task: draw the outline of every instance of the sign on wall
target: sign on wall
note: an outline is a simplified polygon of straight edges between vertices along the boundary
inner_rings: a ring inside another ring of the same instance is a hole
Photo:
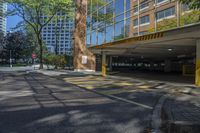
[[[88,57],[86,56],[82,56],[82,64],[87,64]]]

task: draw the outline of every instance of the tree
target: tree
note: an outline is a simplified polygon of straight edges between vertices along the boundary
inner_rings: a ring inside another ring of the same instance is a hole
[[[3,55],[3,44],[4,46],[5,39],[3,31],[0,31],[0,61],[2,61]]]
[[[198,9],[196,10],[200,9],[200,0],[178,0],[182,3],[188,5],[190,9],[196,9],[194,10]]]
[[[54,19],[54,18],[58,12],[64,12],[69,14],[72,13],[71,10],[70,10],[73,5],[72,0],[4,0],[13,6],[14,8],[11,12],[10,10],[10,14],[20,16],[33,30],[36,36],[39,47],[40,52],[39,53],[40,65],[40,69],[43,69],[43,42],[41,34],[43,29],[50,21]]]
[[[4,34],[1,30],[0,33],[0,51],[1,51],[3,47],[4,41],[5,37],[4,39]]]
[[[49,55],[48,53],[44,59],[45,64],[46,63],[48,70],[50,68],[50,64],[52,66],[54,66],[55,70],[56,69],[58,68],[55,68],[57,66],[63,68],[64,68],[67,63],[67,61],[64,55],[58,55],[52,54],[50,53]]]
[[[11,54],[12,54],[12,58],[16,59],[15,60],[20,58],[20,53],[23,49],[23,47],[25,43],[25,34],[24,36],[23,32],[19,31],[11,33],[8,33],[6,36],[5,42],[3,46],[3,49],[6,55],[7,60],[9,59],[10,55]]]
[[[7,60],[8,61],[12,55],[12,60],[13,58],[16,63],[17,59],[19,59],[23,60],[24,63],[30,61],[32,52],[36,50],[36,44],[33,39],[33,35],[32,34],[27,32],[28,31],[18,31],[14,32],[11,32],[6,35],[3,40],[1,52],[1,59]]]
[[[25,39],[24,37],[25,41],[25,42],[23,46],[21,47],[23,48],[20,53],[21,56],[19,56],[23,59],[31,59],[32,57],[32,53],[38,53],[37,41],[36,37],[34,33],[28,24],[27,26],[26,24],[26,28],[25,26],[23,33],[24,31]]]

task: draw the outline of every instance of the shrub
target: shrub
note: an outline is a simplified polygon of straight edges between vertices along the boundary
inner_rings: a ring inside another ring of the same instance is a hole
[[[56,65],[59,67],[64,68],[67,63],[67,62],[64,55],[57,55],[55,59],[55,64],[56,62],[55,66]]]
[[[44,57],[44,62],[47,66],[49,69],[49,65],[55,66],[55,68],[59,67],[64,68],[67,63],[67,61],[64,55],[57,55],[53,54],[49,54]]]

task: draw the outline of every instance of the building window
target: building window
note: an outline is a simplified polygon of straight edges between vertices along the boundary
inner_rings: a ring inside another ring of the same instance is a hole
[[[138,12],[138,7],[136,6],[134,6],[134,10],[133,8],[134,12],[134,14]]]
[[[167,2],[169,0],[156,0],[157,2],[157,4],[161,4]]]
[[[140,11],[141,11],[149,7],[149,3],[148,0],[146,0],[140,3]],[[134,11],[134,14],[138,13],[138,6],[134,6],[134,10],[133,8]]]
[[[147,16],[140,17],[140,23],[141,25],[148,24],[150,22],[149,15],[145,15]]]
[[[147,16],[140,17],[140,26],[143,26],[149,24],[150,20],[149,15],[145,15]],[[137,27],[138,25],[138,19],[135,19],[133,23],[134,23],[134,27]]]
[[[138,19],[135,19],[134,22],[134,26],[138,26]]]
[[[140,3],[140,10],[144,10],[144,9],[148,8],[149,4],[148,0],[146,0]]]
[[[175,14],[175,7],[172,7],[158,12],[156,14],[157,20],[159,20],[169,18],[174,16]]]

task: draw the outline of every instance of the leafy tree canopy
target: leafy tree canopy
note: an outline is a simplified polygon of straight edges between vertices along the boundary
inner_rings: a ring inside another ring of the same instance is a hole
[[[70,15],[71,11],[71,8],[68,8],[72,6],[72,1],[70,0],[4,0],[10,4],[14,7],[14,9],[9,11],[9,15],[17,15],[21,17],[35,29],[33,30],[41,30],[43,26],[47,25],[54,17],[58,12],[65,12],[65,13]]]
[[[200,9],[200,0],[180,0],[181,3],[186,4],[188,5],[190,9]]]
[[[3,0],[6,2],[12,5],[14,8],[13,10],[9,11],[9,14],[13,15],[17,15],[21,17],[26,23],[30,25],[30,26],[33,30],[36,36],[36,38],[40,48],[40,67],[42,70],[43,66],[43,43],[41,34],[44,27],[53,20],[58,13],[64,13],[69,15],[74,13],[73,11],[72,13],[73,4],[72,0]]]

